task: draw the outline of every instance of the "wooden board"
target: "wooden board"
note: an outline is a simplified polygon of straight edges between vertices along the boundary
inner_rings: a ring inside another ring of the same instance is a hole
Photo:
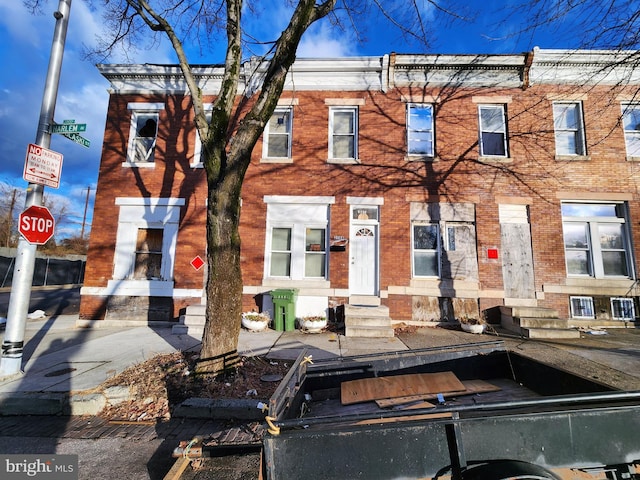
[[[465,380],[461,382],[465,388],[465,391],[455,392],[437,392],[442,394],[446,397],[468,395],[500,391],[501,388],[483,380]],[[423,395],[416,395],[410,396],[376,400],[377,405],[381,408],[387,408],[410,403],[417,402],[423,400],[430,400],[436,398],[437,394],[425,394]]]
[[[433,373],[412,374],[361,379],[341,383],[341,403],[345,405],[373,400],[388,398],[394,398],[414,395],[464,391],[465,387],[458,379],[453,372],[439,372]]]

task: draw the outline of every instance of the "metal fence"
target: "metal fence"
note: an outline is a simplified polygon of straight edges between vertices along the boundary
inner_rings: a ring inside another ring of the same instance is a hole
[[[79,284],[83,284],[86,260],[84,256],[75,255],[67,257],[37,257],[35,264],[32,286],[41,286]],[[0,288],[12,287],[13,272],[15,264],[15,252],[0,252]]]

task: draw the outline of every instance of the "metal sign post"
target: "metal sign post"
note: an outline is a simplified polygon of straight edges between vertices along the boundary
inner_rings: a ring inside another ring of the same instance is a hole
[[[37,245],[29,243],[25,238],[20,236],[16,257],[4,339],[2,345],[2,354],[0,358],[0,377],[18,374],[21,370],[26,323],[30,299]],[[48,69],[43,96],[35,144],[41,147],[49,148],[51,141],[50,125],[52,125],[59,84],[60,74],[71,5],[71,0],[59,0],[58,10],[54,14],[56,21],[53,38]],[[33,205],[41,206],[43,202],[43,194],[44,186],[40,184],[29,183],[26,193],[25,210]]]

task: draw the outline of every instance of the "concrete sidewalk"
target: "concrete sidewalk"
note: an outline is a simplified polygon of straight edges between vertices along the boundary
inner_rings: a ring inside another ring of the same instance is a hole
[[[10,378],[0,378],[0,415],[69,415],[95,415],[109,401],[120,399],[129,393],[115,387],[102,392],[95,388],[111,377],[158,354],[200,349],[201,339],[185,335],[173,335],[169,325],[155,327],[107,323],[90,328],[77,328],[77,314],[27,321],[23,362],[24,373]],[[243,356],[265,356],[272,359],[294,360],[304,348],[316,360],[373,353],[391,352],[503,339],[507,348],[582,375],[594,376],[597,369],[604,371],[598,375],[608,375],[617,389],[640,390],[640,330],[610,330],[610,334],[600,337],[584,336],[573,341],[531,341],[512,336],[476,335],[440,328],[424,328],[398,334],[391,338],[371,338],[349,337],[331,332],[310,334],[299,331],[279,332],[272,330],[256,333],[241,330],[238,351]]]
[[[107,402],[126,394],[121,389],[113,388],[106,391],[95,391],[100,384],[131,366],[141,363],[155,355],[200,349],[202,339],[184,335],[173,335],[170,326],[151,327],[143,326],[115,326],[107,324],[93,328],[80,328],[76,326],[78,315],[67,315],[27,321],[23,362],[23,373],[10,377],[0,378],[0,415],[23,414],[57,415],[62,414],[96,414]],[[308,334],[300,332],[277,332],[272,330],[256,333],[249,332],[243,329],[240,334],[238,351],[243,356],[266,356],[273,359],[295,359],[305,347],[314,358],[321,359],[365,353],[404,350],[408,347],[397,338],[381,339],[355,339],[332,333]]]

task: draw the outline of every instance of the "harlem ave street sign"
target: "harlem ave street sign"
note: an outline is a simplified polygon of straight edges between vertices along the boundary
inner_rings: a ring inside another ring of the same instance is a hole
[[[51,239],[54,233],[55,225],[55,221],[50,211],[45,206],[32,205],[23,211],[19,216],[19,232],[30,244],[42,245]]]

